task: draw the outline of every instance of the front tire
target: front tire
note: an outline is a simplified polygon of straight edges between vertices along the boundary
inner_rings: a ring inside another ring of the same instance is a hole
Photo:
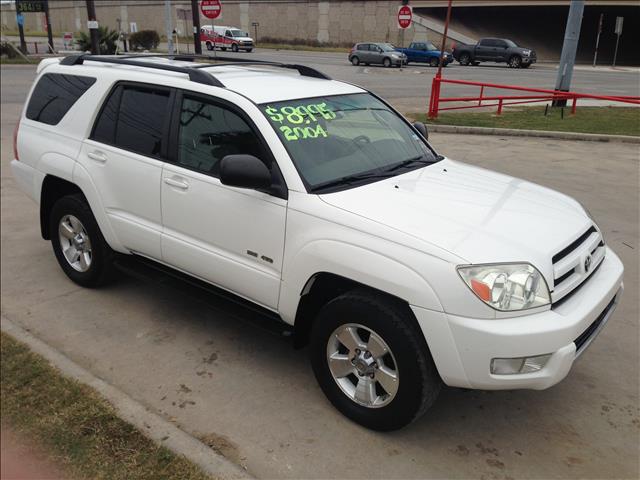
[[[246,48],[246,53],[251,53],[253,49],[252,48],[248,48],[247,50]]]
[[[510,68],[521,68],[522,62],[522,58],[518,55],[513,55],[509,60],[508,64]]]
[[[434,57],[430,59],[430,63],[429,61],[431,67],[438,67],[439,65],[439,59]]]
[[[326,396],[339,411],[352,420],[370,429],[385,431],[399,429],[420,417],[435,401],[442,384],[421,332],[415,322],[408,307],[398,302],[381,298],[366,291],[356,290],[337,297],[322,308],[313,326],[310,351],[312,365],[316,378]]]
[[[390,68],[392,64],[391,60],[388,58],[384,58],[383,62],[383,66],[387,68]]]
[[[113,252],[106,242],[86,200],[82,194],[64,196],[56,202],[51,212],[49,225],[53,250],[58,262],[65,273],[72,281],[81,286],[90,288],[102,285],[111,280],[113,276],[113,269],[112,262]]]
[[[231,48],[232,51],[234,52],[238,52],[239,48],[237,44],[233,44]]]

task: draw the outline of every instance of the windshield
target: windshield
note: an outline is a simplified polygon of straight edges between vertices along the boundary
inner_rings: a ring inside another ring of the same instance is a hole
[[[519,46],[514,42],[510,40],[506,39],[505,39],[504,41],[508,46],[513,48]]]
[[[265,104],[260,106],[284,144],[309,190],[313,192],[325,192],[365,183],[403,173],[410,169],[420,168],[439,159],[422,138],[400,117],[383,103],[369,93],[344,95],[312,98]]]
[[[395,47],[393,45],[386,43],[379,43],[381,44],[376,44],[384,51],[395,51]]]
[[[248,37],[248,33],[245,32],[240,30],[231,30],[231,33],[233,37]]]
[[[439,50],[435,45],[429,42],[427,42],[426,45],[427,50]]]

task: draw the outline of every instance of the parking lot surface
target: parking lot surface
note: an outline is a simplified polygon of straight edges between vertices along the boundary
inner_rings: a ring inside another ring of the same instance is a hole
[[[637,145],[462,135],[432,134],[432,141],[441,154],[530,180],[574,196],[590,210],[604,233],[605,239],[625,264],[625,293],[614,317],[563,382],[549,390],[492,392],[445,389],[432,409],[416,423],[396,433],[371,432],[347,420],[330,405],[315,382],[305,350],[293,351],[287,339],[240,319],[235,310],[209,299],[200,299],[171,288],[123,276],[116,284],[100,290],[84,290],[69,281],[57,264],[49,243],[40,238],[37,207],[18,190],[9,172],[12,132],[33,75],[33,69],[2,67],[1,170],[1,313],[148,407],[207,442],[259,478],[472,478],[495,479],[522,478],[639,478],[638,449],[640,430],[639,389],[638,222],[640,153]]]

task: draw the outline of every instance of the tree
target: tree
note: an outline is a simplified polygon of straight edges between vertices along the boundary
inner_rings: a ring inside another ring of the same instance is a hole
[[[98,27],[99,35],[99,53],[103,55],[115,54],[119,35],[118,31],[111,30],[107,27]],[[91,51],[91,39],[88,32],[80,31],[76,38],[76,43],[82,51]]]

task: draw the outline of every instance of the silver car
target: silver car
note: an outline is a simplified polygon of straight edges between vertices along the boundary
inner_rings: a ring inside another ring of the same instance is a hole
[[[399,66],[407,65],[408,57],[403,53],[396,51],[394,46],[388,43],[357,43],[351,50],[349,54],[349,60],[355,67],[362,63],[366,65],[373,64],[380,64],[386,67]]]

